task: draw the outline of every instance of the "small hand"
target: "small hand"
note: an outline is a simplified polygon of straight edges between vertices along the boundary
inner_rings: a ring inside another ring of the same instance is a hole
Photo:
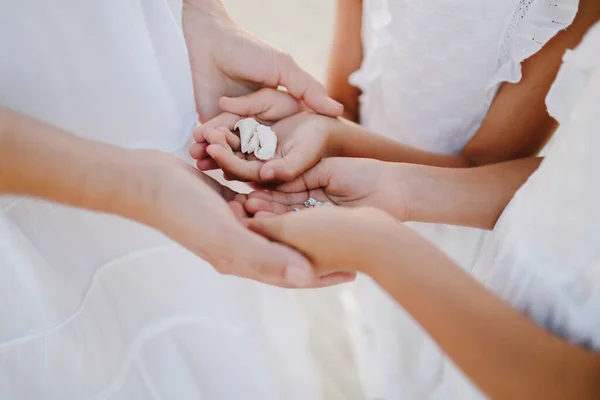
[[[330,158],[324,160],[295,180],[283,184],[270,191],[256,191],[249,194],[244,206],[248,213],[255,214],[263,212],[279,214],[288,212],[298,208],[302,210],[304,202],[309,198],[324,202],[330,202],[336,205],[350,207],[375,207],[395,216],[401,220],[406,217],[406,210],[410,193],[405,183],[411,175],[407,172],[412,169],[412,165],[390,163],[369,159],[339,158]]]
[[[153,196],[148,211],[149,218],[144,222],[160,230],[179,243],[212,264],[217,271],[224,274],[230,274],[284,287],[317,287],[344,282],[354,279],[351,275],[317,276],[308,261],[298,253],[282,245],[273,243],[247,229],[235,216],[243,218],[244,214],[236,200],[243,200],[243,196],[237,194],[195,169],[163,153],[147,151],[142,153],[144,158],[142,165],[149,166],[147,173],[152,177],[152,185],[148,192]],[[232,202],[232,208],[227,207],[227,201]]]
[[[271,127],[278,137],[278,143],[274,159],[265,162],[258,160],[252,155],[246,155],[241,153],[239,137],[232,133],[233,127],[240,117],[235,114],[229,113],[223,114],[194,131],[194,136],[196,143],[190,149],[190,154],[197,160],[197,167],[201,170],[209,170],[219,166],[229,177],[239,180],[257,182],[288,181],[294,179],[319,162],[328,152],[328,137],[333,124],[338,123],[338,120],[308,112],[301,112],[274,123]],[[264,118],[273,117],[274,113],[264,113],[261,122],[267,123]]]
[[[318,274],[328,274],[344,271],[370,272],[369,265],[377,263],[378,251],[381,247],[389,245],[396,237],[396,230],[402,229],[402,225],[387,214],[378,210],[367,208],[354,209],[334,208],[327,207],[309,210],[302,213],[291,213],[283,215],[260,218],[255,218],[249,221],[249,228],[273,241],[285,244],[305,254],[311,260]]]
[[[191,63],[192,76],[194,83],[198,114],[203,122],[215,117],[219,112],[218,101],[223,96],[241,96],[264,87],[276,88],[280,86],[286,87],[291,95],[302,101],[310,108],[316,112],[335,117],[342,115],[344,106],[329,98],[323,86],[313,77],[299,67],[289,55],[262,41],[235,24],[227,14],[223,6],[214,1],[197,2],[186,0],[183,6],[182,23]]]

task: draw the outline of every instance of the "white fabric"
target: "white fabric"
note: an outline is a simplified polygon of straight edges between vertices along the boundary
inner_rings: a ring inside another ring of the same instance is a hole
[[[361,123],[371,130],[381,133],[412,146],[439,153],[452,154],[460,152],[480,126],[501,82],[519,82],[521,62],[536,52],[553,36],[572,22],[578,6],[578,0],[363,0],[363,46],[365,55],[361,69],[351,76],[351,82],[361,89]],[[417,399],[434,397],[445,369],[442,354],[419,326],[368,278],[360,276],[347,299],[347,306],[354,321],[352,328],[357,360],[368,399]],[[468,271],[472,268],[475,255],[486,239],[486,234],[474,229],[428,224],[410,224],[418,232],[441,248]]]
[[[473,272],[485,285],[545,329],[578,345],[600,351],[600,222],[598,207],[600,200],[600,184],[598,180],[600,167],[600,24],[596,24],[587,34],[578,48],[565,54],[560,72],[546,100],[549,112],[561,124],[542,164],[515,196],[500,218],[494,231],[478,256]],[[447,399],[449,393],[458,399],[477,398],[471,387],[452,370],[448,368],[437,394],[439,399]]]
[[[83,211],[26,198],[0,197],[0,399],[75,399],[321,399],[321,386],[311,357],[306,323],[292,292],[217,274],[210,266],[151,229],[120,218]],[[25,1],[0,0],[0,104],[92,139],[130,148],[153,148],[183,153],[196,115],[188,57],[181,30],[181,0]]]

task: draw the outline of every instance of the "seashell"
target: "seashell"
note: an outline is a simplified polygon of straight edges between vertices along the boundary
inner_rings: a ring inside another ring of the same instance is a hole
[[[325,207],[332,206],[334,205],[330,202],[320,202],[313,198],[308,198],[304,203],[304,207],[308,208],[312,208]]]
[[[242,152],[247,154],[249,153],[248,149],[251,143],[252,138],[255,136],[255,131],[259,124],[255,119],[251,118],[247,118],[239,121],[234,125],[234,130],[239,130],[240,134],[241,148]],[[255,152],[255,149],[251,150]]]
[[[262,125],[259,125],[256,130],[256,138],[258,136],[259,148],[254,151],[256,157],[261,160],[268,160],[274,157],[277,144],[277,137],[274,131],[270,127]]]
[[[277,145],[277,136],[270,127],[259,124],[254,118],[247,118],[239,121],[234,125],[234,130],[239,130],[240,133],[241,149],[243,153],[248,154],[254,153],[257,158],[264,161],[271,159],[274,157]]]

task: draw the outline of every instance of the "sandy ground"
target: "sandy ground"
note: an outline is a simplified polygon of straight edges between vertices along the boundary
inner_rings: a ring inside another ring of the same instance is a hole
[[[234,20],[262,39],[277,46],[292,55],[299,65],[323,82],[325,77],[329,48],[332,36],[335,6],[335,0],[222,0]],[[311,344],[321,372],[325,400],[359,400],[363,399],[358,377],[354,368],[345,325],[339,317],[344,314],[339,298],[344,288],[337,287],[316,291],[297,292],[299,300],[313,329]],[[234,189],[243,190],[244,187],[230,184]]]

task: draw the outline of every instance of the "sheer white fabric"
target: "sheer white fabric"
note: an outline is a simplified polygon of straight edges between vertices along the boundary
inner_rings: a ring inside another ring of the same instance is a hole
[[[521,75],[521,62],[536,52],[552,37],[571,23],[577,10],[578,0],[364,0],[363,5],[363,46],[365,55],[361,69],[351,76],[351,82],[362,90],[361,104],[361,123],[371,130],[381,133],[407,144],[434,152],[452,154],[460,152],[480,126],[501,82],[519,82]],[[352,326],[355,353],[368,399],[433,398],[445,370],[442,353],[413,320],[368,278],[360,277],[347,297],[347,306],[354,322]],[[476,229],[428,224],[410,224],[418,232],[441,248],[468,271],[472,268],[475,256],[486,239],[486,234]]]
[[[310,352],[306,322],[291,292],[217,274],[210,266],[151,229],[116,217],[87,212],[27,198],[0,197],[0,399],[319,399],[322,390]],[[25,1],[0,0],[0,105],[37,118],[86,137],[128,148],[152,148],[182,153],[196,116],[188,57],[181,30],[181,0]]]
[[[600,346],[600,221],[598,206],[600,202],[600,185],[598,181],[600,142],[600,24],[596,24],[588,33],[578,48],[565,54],[560,72],[546,100],[549,112],[561,124],[541,166],[513,198],[478,257],[473,271],[474,275],[493,291],[544,328],[576,344],[599,351]],[[446,399],[449,393],[458,399],[477,398],[471,386],[452,369],[448,370],[437,392],[437,398]]]

